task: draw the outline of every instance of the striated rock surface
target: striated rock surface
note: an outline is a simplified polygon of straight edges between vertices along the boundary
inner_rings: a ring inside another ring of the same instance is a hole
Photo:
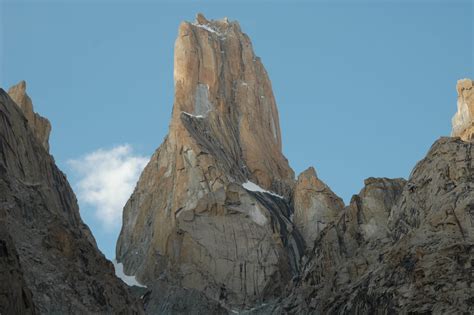
[[[474,247],[474,170],[472,164],[473,145],[456,138],[441,138],[432,147],[425,158],[418,163],[407,182],[400,180],[372,179],[366,180],[366,186],[344,211],[340,219],[324,229],[316,241],[313,253],[304,267],[300,281],[288,290],[288,296],[281,302],[268,305],[258,313],[287,314],[305,314],[309,313],[342,314],[433,313],[437,314],[472,313],[474,309],[472,296],[474,275],[473,271]]]
[[[457,87],[456,87],[458,95],[457,106],[457,111],[452,120],[452,137],[461,137],[462,140],[468,141],[474,139],[474,81],[467,79],[462,79],[457,82]]]
[[[298,176],[298,180],[294,189],[293,200],[294,212],[293,221],[304,239],[307,246],[311,249],[320,233],[329,223],[333,222],[339,217],[340,213],[344,207],[344,202],[325,184],[317,177],[315,169],[310,167]]]
[[[185,129],[191,136],[210,139],[195,139],[199,144],[216,155],[226,155],[221,167],[237,180],[249,179],[262,187],[287,196],[294,181],[294,173],[281,151],[281,138],[278,113],[269,78],[259,58],[254,54],[251,42],[247,35],[241,31],[239,23],[226,20],[208,22],[202,15],[198,15],[196,23],[183,22],[180,26],[175,46],[174,68],[175,98],[169,137],[179,137]],[[206,130],[199,129],[200,122],[206,122]],[[201,131],[208,131],[206,135]]]
[[[0,211],[0,280],[0,314],[36,314],[36,309],[33,302],[31,293],[25,281],[23,272],[15,245],[11,237],[7,231],[5,224],[1,218],[6,215]]]
[[[229,311],[225,308],[221,306],[219,302],[211,299],[201,292],[194,289],[188,289],[172,285],[168,281],[158,280],[153,285],[147,293],[143,297],[143,303],[148,314],[205,314],[220,315],[229,314]]]
[[[21,81],[16,85],[11,87],[8,92],[9,95],[13,100],[21,109],[31,129],[40,142],[47,151],[49,151],[49,137],[51,130],[51,125],[49,121],[45,118],[41,116],[33,111],[33,105],[31,99],[26,92],[26,81]]]
[[[298,271],[300,257],[304,250],[304,242],[291,221],[292,209],[289,200],[294,183],[294,174],[281,150],[281,139],[278,114],[269,79],[260,59],[255,56],[248,36],[242,32],[238,23],[225,20],[209,21],[199,14],[195,23],[181,23],[175,46],[175,97],[169,133],[144,170],[133,194],[124,208],[123,225],[117,245],[117,261],[123,263],[125,272],[151,287],[161,277],[167,277],[172,284],[202,292],[207,296],[226,305],[246,306],[275,295]]]
[[[33,113],[31,102],[24,92],[25,83],[21,84],[10,90],[21,104],[16,104],[4,90],[0,89],[0,265],[1,313],[84,314],[110,313],[127,314],[140,314],[142,307],[129,296],[127,288],[114,274],[113,266],[98,249],[89,229],[81,220],[75,196],[64,175],[56,166],[53,159],[45,149],[46,138],[39,137],[38,132],[43,128],[39,122],[45,122]],[[11,284],[10,288],[5,291],[5,283]]]

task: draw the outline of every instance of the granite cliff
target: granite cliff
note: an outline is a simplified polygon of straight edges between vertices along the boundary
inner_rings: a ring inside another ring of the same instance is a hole
[[[168,135],[149,162],[124,210],[122,230],[117,245],[117,260],[123,263],[128,274],[132,274],[151,288],[146,302],[167,313],[180,313],[177,304],[190,302],[180,290],[193,292],[193,302],[211,312],[209,301],[214,301],[222,307],[217,312],[231,312],[280,314],[409,313],[429,312],[442,313],[473,312],[473,252],[474,218],[472,212],[474,201],[472,158],[472,80],[463,80],[458,83],[458,112],[453,119],[453,138],[441,138],[433,146],[425,158],[417,164],[409,179],[367,178],[363,189],[347,205],[318,178],[314,168],[307,169],[296,179],[282,152],[278,113],[268,77],[259,58],[255,56],[250,41],[238,24],[227,20],[210,21],[199,14],[194,23],[185,22],[180,25],[175,47],[175,95],[172,118]],[[165,300],[156,293],[163,287],[173,288]]]
[[[26,93],[26,84],[22,82],[10,89],[11,96],[0,88],[0,302],[0,314],[92,314],[105,313],[138,314],[142,313],[142,305],[129,295],[127,286],[115,276],[113,266],[100,252],[89,229],[81,220],[75,196],[64,175],[56,166],[53,158],[48,152],[48,139],[51,128],[48,121],[34,112],[31,100]]]
[[[349,206],[345,208],[340,217],[325,228],[317,239],[302,272],[300,281],[287,289],[287,296],[266,306],[258,313],[269,314],[409,314],[429,313],[440,314],[468,314],[474,311],[473,295],[474,229],[474,171],[471,164],[474,147],[471,142],[465,142],[459,138],[440,138],[432,147],[425,158],[417,164],[408,180],[368,179],[362,192],[353,197]]]
[[[464,140],[469,140],[473,139],[474,135],[474,81],[468,79],[464,79],[458,81],[456,89],[458,94],[457,106],[458,110],[452,119],[452,136],[456,137],[460,137]]]
[[[139,281],[151,286],[158,278],[166,278],[173,284],[203,292],[211,298],[227,305],[251,305],[265,297],[272,296],[299,272],[299,261],[305,249],[304,241],[291,220],[290,196],[294,185],[294,173],[281,151],[281,139],[278,114],[269,78],[259,58],[254,54],[249,38],[242,32],[238,23],[225,20],[209,21],[199,14],[195,23],[184,22],[180,25],[175,47],[174,71],[175,93],[173,112],[168,135],[143,172],[135,190],[124,208],[123,224],[117,246],[117,260],[123,263],[125,272],[136,276]]]

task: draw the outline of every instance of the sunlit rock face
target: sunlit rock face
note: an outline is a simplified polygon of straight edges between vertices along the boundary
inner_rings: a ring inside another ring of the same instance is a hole
[[[9,90],[14,99],[0,88],[0,281],[0,314],[141,314],[143,308],[129,295],[126,285],[115,277],[113,266],[99,250],[89,229],[81,220],[76,198],[65,176],[57,167],[52,156],[47,151],[47,136],[50,128],[47,120],[34,113],[31,101],[25,93],[25,85],[23,82]]]
[[[474,81],[467,79],[463,79],[458,81],[456,89],[458,94],[457,107],[457,111],[452,120],[452,137],[461,137],[462,140],[469,141],[474,138]]]
[[[278,114],[269,78],[260,60],[254,53],[248,36],[242,32],[238,23],[226,20],[209,21],[199,14],[195,23],[184,22],[180,25],[176,42],[174,63],[175,97],[169,133],[144,170],[133,194],[125,206],[122,229],[117,246],[117,260],[123,263],[126,273],[137,276],[138,280],[150,285],[160,278],[187,288],[197,290],[227,305],[249,305],[276,294],[298,272],[300,257],[304,250],[304,242],[291,221],[292,209],[289,201],[294,182],[294,174],[281,150],[281,139]]]
[[[33,105],[31,99],[26,92],[26,81],[21,81],[16,85],[12,86],[8,91],[9,95],[13,100],[21,109],[24,115],[27,120],[30,127],[33,131],[35,135],[46,150],[49,151],[49,137],[51,130],[51,125],[49,121],[45,118],[38,114],[33,111]]]
[[[317,177],[315,169],[310,167],[298,176],[297,182],[295,186],[293,197],[294,211],[293,221],[305,240],[307,247],[311,248],[322,230],[330,223],[336,220],[344,207],[344,202],[324,183]]]
[[[281,152],[281,138],[278,113],[269,78],[259,58],[254,54],[251,42],[247,35],[241,31],[239,24],[226,19],[218,21],[208,21],[200,14],[194,23],[184,22],[180,25],[175,46],[174,68],[175,98],[169,138],[180,136],[183,128],[186,128],[181,119],[183,112],[191,114],[186,118],[207,118],[206,122],[213,138],[220,144],[233,160],[229,166],[243,168],[234,177],[249,178],[258,185],[286,196],[294,179],[294,174]],[[245,165],[239,165],[238,159],[243,159]]]

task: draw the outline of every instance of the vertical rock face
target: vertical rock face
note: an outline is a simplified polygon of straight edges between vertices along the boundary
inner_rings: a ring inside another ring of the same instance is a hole
[[[140,309],[134,300],[129,297],[126,286],[114,275],[113,266],[99,251],[89,229],[81,220],[75,196],[64,175],[56,166],[53,159],[44,148],[47,138],[38,137],[38,130],[43,130],[35,124],[42,120],[32,120],[31,102],[23,92],[16,94],[19,88],[24,92],[24,83],[11,90],[12,94],[17,96],[23,93],[25,104],[20,97],[17,105],[4,90],[0,89],[0,265],[0,283],[11,283],[8,300],[14,308],[10,308],[1,301],[1,312],[58,314],[101,313],[140,313]],[[0,284],[0,290],[5,288]]]
[[[49,121],[45,118],[41,116],[33,111],[33,106],[32,102],[30,98],[26,92],[26,81],[22,81],[9,89],[8,93],[13,100],[22,110],[24,115],[27,120],[30,127],[33,131],[35,135],[46,150],[49,151],[49,137],[51,130],[51,125]]]
[[[365,186],[358,195],[353,196],[349,205],[341,211],[335,220],[328,222],[326,227],[319,234],[302,273],[301,280],[286,302],[296,308],[295,312],[305,314],[311,312],[326,313],[325,307],[331,304],[336,293],[355,282],[370,269],[373,264],[377,262],[381,253],[377,249],[390,242],[387,225],[389,213],[392,206],[397,203],[405,183],[402,179],[370,178],[365,180]],[[278,313],[283,310],[278,306],[274,311]]]
[[[140,281],[150,285],[159,278],[167,278],[181,286],[203,292],[208,296],[227,304],[247,305],[272,295],[296,273],[300,256],[304,248],[304,242],[291,222],[292,208],[288,202],[294,182],[294,174],[281,151],[281,140],[278,114],[269,79],[260,59],[255,56],[249,39],[241,30],[237,22],[207,20],[199,14],[195,23],[184,22],[180,25],[175,47],[175,99],[169,133],[164,142],[154,154],[142,174],[134,192],[124,208],[123,225],[117,245],[117,260],[123,263],[127,274],[135,274]]]
[[[26,283],[23,272],[15,245],[9,233],[8,232],[4,221],[0,218],[0,303],[0,312],[3,314],[36,314],[36,309],[34,305],[31,292]]]
[[[281,138],[278,113],[269,78],[259,58],[254,54],[250,40],[247,35],[242,32],[238,23],[226,20],[209,22],[202,15],[198,15],[196,23],[185,22],[180,25],[175,47],[174,69],[175,99],[170,133],[170,137],[179,137],[184,129],[192,129],[187,132],[194,133],[190,124],[183,124],[182,117],[186,112],[194,116],[183,117],[190,121],[204,120],[207,124],[209,135],[229,156],[229,167],[236,167],[239,171],[232,170],[236,179],[250,179],[264,188],[272,190],[283,195],[288,193],[294,179],[294,174],[281,151]]]
[[[311,167],[299,175],[294,191],[293,201],[294,207],[294,212],[293,221],[296,226],[302,235],[308,247],[311,248],[322,230],[330,223],[335,221],[344,207],[344,203],[341,198],[334,194],[330,188],[317,177],[315,169]]]
[[[472,165],[473,144],[455,138],[441,138],[432,147],[425,158],[418,163],[407,182],[403,180],[371,179],[366,180],[366,185],[359,195],[353,197],[351,203],[343,212],[339,220],[329,225],[322,231],[302,272],[301,281],[294,286],[283,303],[267,307],[266,312],[276,314],[286,313],[290,309],[292,314],[307,313],[342,314],[420,313],[431,312],[439,314],[472,313],[474,309],[472,298],[474,243],[474,169]]]
[[[457,103],[457,111],[452,120],[452,136],[457,137],[461,137],[462,140],[468,141],[474,139],[474,81],[468,79],[458,80],[457,87],[458,98]]]

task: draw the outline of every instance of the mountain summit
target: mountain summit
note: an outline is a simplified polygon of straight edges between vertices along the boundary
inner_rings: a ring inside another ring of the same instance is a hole
[[[304,241],[291,221],[292,211],[289,202],[294,183],[294,174],[281,150],[281,138],[278,113],[269,78],[260,60],[254,53],[248,36],[242,32],[239,23],[227,20],[211,21],[198,14],[195,23],[185,22],[180,25],[175,47],[174,70],[175,94],[172,118],[168,135],[143,172],[135,190],[124,209],[123,224],[117,246],[117,260],[123,263],[127,273],[136,275],[139,280],[151,286],[158,277],[167,277],[177,284],[203,292],[214,299],[232,304],[247,305],[273,294],[297,274],[301,256],[305,248]]]

